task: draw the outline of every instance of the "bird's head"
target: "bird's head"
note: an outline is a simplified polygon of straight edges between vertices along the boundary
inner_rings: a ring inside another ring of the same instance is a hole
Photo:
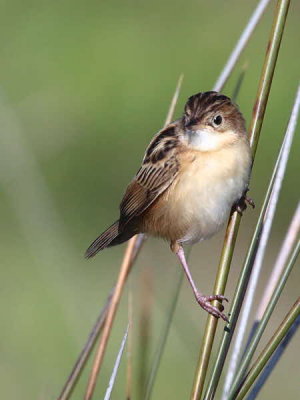
[[[245,121],[237,106],[232,102],[230,98],[217,92],[210,91],[196,94],[189,98],[185,106],[185,110],[182,121],[190,146],[201,151],[213,151],[235,142],[241,138],[246,136],[246,132]]]

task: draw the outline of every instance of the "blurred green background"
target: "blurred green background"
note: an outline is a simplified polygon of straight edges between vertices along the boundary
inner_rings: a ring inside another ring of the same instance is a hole
[[[8,399],[54,399],[59,393],[102,305],[116,278],[124,246],[107,250],[91,261],[84,260],[83,252],[92,240],[117,218],[119,201],[127,184],[138,168],[144,150],[154,133],[161,128],[179,75],[185,76],[176,115],[180,115],[187,97],[199,91],[210,90],[257,2],[184,0],[162,1],[38,1],[2,0],[0,10],[0,94],[1,270],[0,384],[2,397]],[[291,109],[300,71],[299,42],[300,2],[293,1],[289,13],[253,173],[251,193],[258,207],[248,210],[243,220],[226,295],[232,299],[232,293]],[[152,399],[187,399],[189,395],[206,316],[196,305],[188,285],[184,282],[169,339]],[[149,319],[150,360],[166,317],[174,285],[178,278],[179,268],[166,243],[151,238],[145,246],[131,277],[134,311],[134,382],[139,384],[139,323],[145,273],[153,275],[146,280],[152,288],[152,313]],[[243,65],[247,62],[249,67],[237,102],[249,122],[274,11],[273,1],[250,42],[224,92],[230,96]],[[257,294],[258,299],[298,200],[299,174],[299,131],[298,127]],[[291,399],[299,396],[299,333],[260,395],[260,399]],[[203,291],[211,293],[224,231],[211,240],[194,247],[190,260],[196,280]],[[127,323],[127,297],[125,293],[109,345],[95,398],[103,398],[118,347]],[[269,337],[299,293],[299,263],[292,274],[265,336]],[[123,361],[113,399],[124,399],[125,365]],[[85,373],[74,395],[74,399],[82,399],[87,377]]]

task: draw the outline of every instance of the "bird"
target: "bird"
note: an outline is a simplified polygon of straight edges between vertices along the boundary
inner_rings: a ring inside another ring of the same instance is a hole
[[[224,295],[218,294],[207,296],[198,289],[192,277],[183,246],[196,243],[211,237],[220,230],[234,208],[239,212],[244,211],[247,202],[254,206],[253,201],[247,197],[252,159],[251,151],[244,118],[237,105],[228,97],[216,91],[199,92],[187,99],[182,117],[168,124],[154,136],[145,152],[140,168],[128,186],[121,202],[119,219],[98,237],[88,248],[85,254],[86,258],[91,258],[104,249],[125,242],[135,235],[141,233],[162,238],[169,241],[172,252],[176,254],[190,284],[197,302],[202,308],[215,317],[228,321],[227,316],[223,313],[224,307],[221,303],[228,300]],[[217,299],[220,303],[218,308],[211,304]]]

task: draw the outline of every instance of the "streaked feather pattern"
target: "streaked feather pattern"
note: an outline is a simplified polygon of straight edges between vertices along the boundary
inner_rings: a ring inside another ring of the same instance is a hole
[[[181,149],[179,143],[180,137],[179,130],[176,129],[178,124],[174,123],[169,125],[155,136],[146,150],[142,165],[133,180],[128,186],[120,206],[120,229],[123,229],[128,222],[133,218],[141,215],[171,184],[175,178],[179,170],[179,164],[177,154]]]

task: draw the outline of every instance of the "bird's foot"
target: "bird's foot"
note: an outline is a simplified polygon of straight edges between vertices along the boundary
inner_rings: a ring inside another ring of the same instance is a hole
[[[224,309],[224,307],[221,303],[220,309],[217,307],[213,306],[210,302],[215,300],[222,301],[227,301],[228,303],[228,299],[225,296],[221,295],[216,295],[206,296],[199,293],[196,295],[196,299],[199,305],[206,311],[210,314],[217,318],[221,317],[224,321],[228,322],[228,320],[227,316],[223,313],[222,312]]]
[[[235,209],[238,213],[242,215],[242,214],[246,209],[248,204],[249,205],[254,209],[255,208],[255,204],[252,198],[248,197],[245,191],[245,193],[241,198],[236,204]]]

